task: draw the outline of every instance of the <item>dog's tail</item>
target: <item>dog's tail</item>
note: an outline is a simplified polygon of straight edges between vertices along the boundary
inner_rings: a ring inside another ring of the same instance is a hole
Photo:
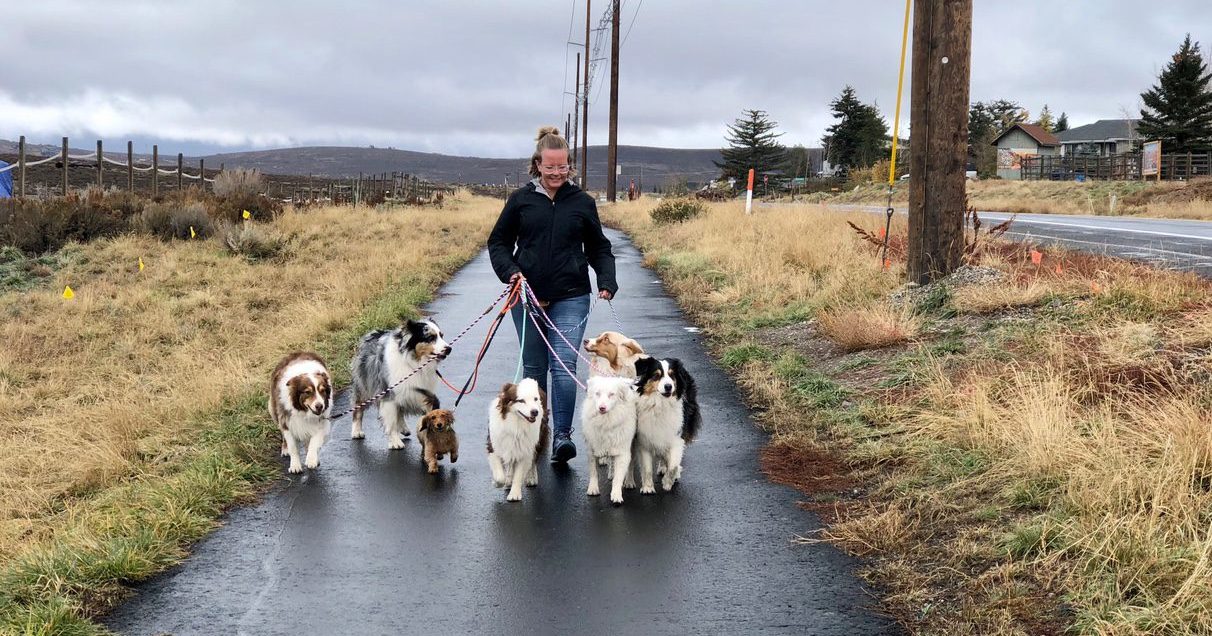
[[[675,380],[681,391],[682,409],[683,420],[681,430],[681,437],[687,443],[693,442],[696,438],[701,427],[702,421],[700,410],[697,401],[697,387],[693,378],[686,370],[680,361],[671,360],[671,370],[675,376]]]

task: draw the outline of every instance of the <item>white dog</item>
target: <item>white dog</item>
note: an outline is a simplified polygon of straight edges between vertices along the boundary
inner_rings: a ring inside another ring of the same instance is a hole
[[[611,502],[621,504],[624,477],[628,474],[631,460],[631,448],[636,429],[636,407],[637,395],[631,379],[619,377],[595,376],[588,379],[586,397],[582,404],[581,425],[587,449],[589,469],[588,496],[600,495],[597,464],[601,461],[610,463],[611,493]]]
[[[527,486],[538,486],[537,464],[543,449],[549,444],[550,432],[546,405],[547,397],[535,380],[527,378],[516,384],[506,383],[491,404],[489,413],[488,458],[494,485],[498,487],[510,486],[507,501],[521,501],[523,480]]]
[[[269,416],[279,428],[283,437],[281,454],[290,458],[289,472],[298,474],[303,471],[299,447],[300,443],[307,445],[306,468],[313,469],[318,468],[320,450],[331,430],[332,386],[329,373],[324,362],[318,355],[308,352],[295,352],[282,359],[272,373],[268,405]]]
[[[637,376],[635,384],[639,392],[637,404],[637,423],[635,443],[641,481],[641,494],[655,494],[653,471],[663,466],[662,488],[669,492],[682,475],[682,461],[686,445],[694,440],[702,424],[695,382],[680,361],[672,358],[666,359],[644,358],[636,362]]]

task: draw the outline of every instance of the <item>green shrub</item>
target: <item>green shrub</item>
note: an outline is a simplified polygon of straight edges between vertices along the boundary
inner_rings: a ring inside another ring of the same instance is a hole
[[[185,203],[169,202],[149,203],[134,221],[133,226],[137,231],[145,232],[163,240],[191,238],[191,227],[197,237],[206,238],[212,234],[213,226],[205,205],[199,202]]]
[[[219,238],[231,254],[241,256],[250,261],[264,260],[286,255],[290,243],[286,237],[254,223],[224,224],[219,227]]]
[[[687,199],[674,199],[664,201],[656,206],[650,213],[653,222],[660,225],[683,222],[694,218],[700,215],[705,211],[705,207],[699,202]]]

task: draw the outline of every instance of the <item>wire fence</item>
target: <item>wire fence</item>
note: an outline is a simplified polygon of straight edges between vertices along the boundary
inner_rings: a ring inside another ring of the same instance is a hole
[[[66,195],[75,189],[98,188],[124,188],[131,192],[146,192],[154,197],[173,189],[182,190],[188,185],[207,188],[224,169],[222,162],[217,169],[208,169],[203,158],[187,170],[183,153],[177,153],[174,163],[162,164],[158,145],[153,145],[150,161],[144,157],[137,161],[133,151],[133,142],[127,140],[125,157],[105,152],[102,141],[96,141],[96,152],[70,154],[68,137],[63,137],[60,151],[46,156],[32,156],[24,137],[20,136],[15,163],[0,168],[0,173],[12,171],[14,178],[14,196],[18,198]],[[454,192],[455,186],[433,183],[403,172],[383,172],[371,174],[361,173],[355,178],[277,175],[264,175],[264,195],[289,203],[306,205],[319,203],[420,204],[433,203]],[[31,174],[30,169],[57,161],[53,168],[41,168]],[[125,180],[114,174],[125,171]]]

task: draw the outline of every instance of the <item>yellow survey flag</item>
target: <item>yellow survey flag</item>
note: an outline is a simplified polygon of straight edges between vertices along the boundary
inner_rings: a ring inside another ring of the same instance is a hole
[[[138,267],[139,271],[143,271],[145,267],[144,263],[141,257],[138,260]]]
[[[192,238],[196,238],[196,233],[193,226],[190,226],[190,237]]]
[[[63,294],[63,299],[70,299],[74,298],[74,293],[70,285],[66,286]]]
[[[243,219],[247,220],[251,218],[251,213],[247,210],[243,210],[242,217],[243,215]]]

